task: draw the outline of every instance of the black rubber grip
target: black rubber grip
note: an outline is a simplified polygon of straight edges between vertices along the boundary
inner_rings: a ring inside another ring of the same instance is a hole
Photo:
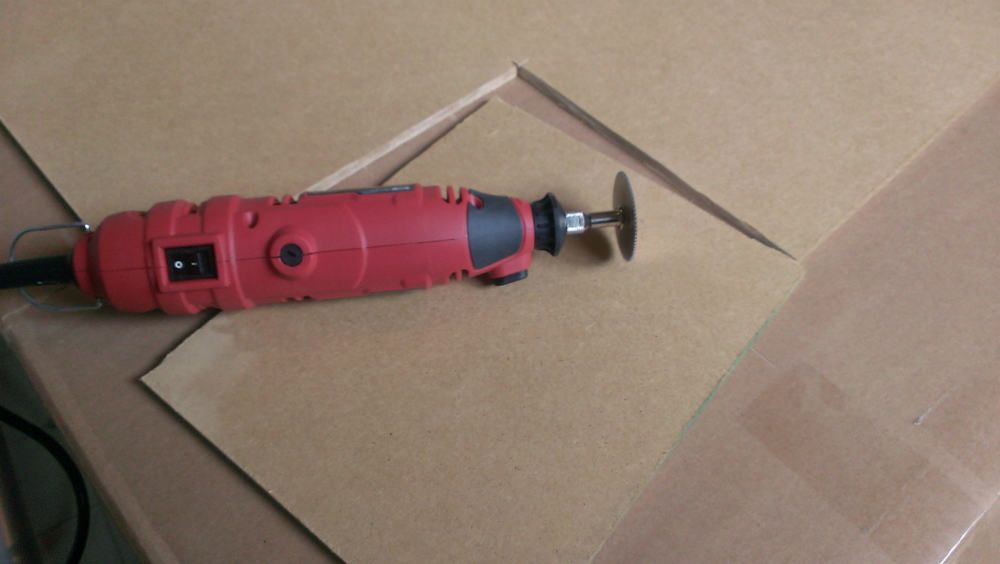
[[[62,255],[48,257],[20,260],[0,264],[0,289],[14,288],[28,286],[60,284],[74,282],[71,256]]]
[[[475,268],[482,268],[513,255],[520,249],[524,236],[522,222],[514,203],[509,197],[491,195],[473,191],[469,192],[480,200],[482,206],[469,205],[467,213],[467,231],[471,258]]]

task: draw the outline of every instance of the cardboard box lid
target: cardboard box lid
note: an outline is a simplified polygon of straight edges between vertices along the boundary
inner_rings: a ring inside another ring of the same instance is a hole
[[[292,304],[219,315],[181,345],[142,380],[344,559],[351,561],[511,561],[587,560],[596,552],[685,425],[798,277],[799,265],[706,216],[661,187],[637,178],[634,185],[641,219],[638,253],[631,265],[619,258],[607,233],[568,242],[558,258],[537,253],[527,281],[489,291],[473,280],[423,291],[320,303]],[[609,205],[611,181],[619,165],[526,114],[493,100],[392,178],[391,183],[443,181],[445,175],[471,179],[478,190],[534,199],[552,190],[567,208],[593,210]]]

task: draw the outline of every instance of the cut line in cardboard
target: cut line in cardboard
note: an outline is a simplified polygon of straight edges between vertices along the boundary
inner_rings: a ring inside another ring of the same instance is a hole
[[[416,4],[373,3],[362,6],[342,0],[318,4],[214,4],[184,9],[149,1],[101,4],[12,4],[0,21],[0,112],[12,132],[76,210],[90,220],[166,198],[202,199],[211,194],[258,195],[301,188],[368,153],[407,128],[510,69],[510,61],[530,57],[530,69],[607,124],[793,255],[802,256],[941,126],[980,93],[1000,68],[1000,14],[987,1],[952,5],[894,0],[879,6],[778,2],[665,4],[643,0],[623,9],[618,2],[596,2],[583,9],[569,2],[469,3],[446,1],[431,8]]]
[[[337,171],[306,188],[304,192],[317,192],[329,190],[348,178],[357,174],[380,159],[384,158],[403,145],[416,139],[429,130],[433,130],[445,124],[455,125],[480,106],[502,86],[517,76],[516,69],[512,68],[482,85],[407,129],[381,146],[361,158],[346,165]]]
[[[493,97],[498,97],[573,137],[581,138],[581,126],[591,133],[581,139],[585,144],[638,171],[706,213],[748,237],[795,260],[793,256],[763,233],[681,178],[667,166],[615,131],[522,64],[513,63],[512,69],[487,82],[445,107],[410,127],[377,149],[311,185],[304,192],[324,191],[339,187],[356,187],[380,184],[394,172],[402,168],[408,160],[414,158]],[[381,174],[373,176],[368,169],[383,159],[395,163],[396,169],[387,173],[385,163],[377,167]],[[538,112],[539,97],[554,105],[558,112]],[[395,151],[403,154],[403,160],[392,156]],[[517,82],[529,88],[517,87]]]
[[[400,168],[433,145],[435,139],[443,137],[463,119],[485,105],[490,97],[494,97],[509,102],[547,124],[635,171],[642,171],[642,167],[635,163],[634,155],[626,152],[623,144],[614,144],[609,139],[582,122],[552,99],[521,78],[515,76],[503,81],[490,82],[494,89],[484,87],[461,99],[462,103],[458,103],[448,106],[449,111],[440,111],[422,122],[428,126],[421,129],[411,128],[403,135],[386,145],[386,151],[371,163],[354,167],[353,172],[343,177],[337,187],[344,187],[348,184],[365,185],[380,184]],[[693,215],[713,224],[714,220],[705,220],[702,211],[692,211]],[[755,256],[767,256],[767,252],[763,250],[753,250]],[[594,183],[600,185],[609,179],[593,178]],[[650,178],[646,185],[661,183],[655,178]],[[678,205],[686,206],[683,200],[677,199]],[[540,111],[539,105],[545,105],[545,109]],[[747,246],[756,246],[748,241]]]
[[[612,144],[620,148],[633,158],[647,175],[668,189],[679,195],[690,203],[763,245],[778,251],[795,260],[793,256],[775,243],[763,233],[735,215],[689,184],[661,162],[606,125],[524,66],[517,65],[517,76],[526,82],[537,91],[551,100],[561,109],[574,116],[590,129]]]
[[[177,348],[142,381],[347,561],[585,561],[597,551],[695,412],[800,275],[800,265],[718,222],[643,175],[633,176],[641,233],[636,258],[627,265],[614,251],[609,233],[593,232],[593,239],[568,241],[558,257],[536,253],[528,280],[493,290],[469,280],[427,290],[307,304],[290,304],[219,315]],[[568,209],[600,209],[611,201],[611,183],[620,164],[523,111],[493,99],[387,182],[439,184],[456,175],[480,190],[532,200],[551,190]]]

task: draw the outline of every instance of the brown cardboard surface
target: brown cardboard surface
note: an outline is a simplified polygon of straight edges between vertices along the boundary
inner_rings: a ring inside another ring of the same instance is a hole
[[[605,232],[568,243],[559,258],[538,255],[527,281],[494,290],[470,280],[422,291],[220,314],[179,347],[142,380],[341,556],[350,561],[511,561],[587,560],[607,536],[690,418],[799,275],[798,265],[706,217],[663,188],[635,178],[641,237],[635,262],[625,265]],[[478,111],[389,181],[436,183],[459,176],[480,190],[532,198],[553,190],[569,209],[598,209],[610,202],[610,183],[618,165],[528,115],[494,100]]]
[[[76,210],[91,221],[123,208],[144,209],[157,200],[182,196],[196,200],[221,192],[254,195],[297,191],[345,165],[351,173],[409,135],[422,121],[510,69],[509,60],[522,61],[593,114],[796,255],[805,253],[951,117],[973,100],[1000,68],[1000,11],[990,1],[954,3],[894,0],[877,4],[830,2],[701,2],[679,5],[657,1],[589,3],[584,9],[575,2],[425,3],[217,3],[195,6],[143,2],[87,4],[10,3],[0,24],[0,116]]]
[[[845,3],[836,1],[800,2],[792,0],[716,1],[680,3],[644,0],[603,10],[573,10],[572,25],[552,26],[553,40],[530,51],[529,68],[634,143],[650,152],[683,178],[800,258],[951,119],[975,100],[1000,70],[1000,11],[994,1],[944,3],[931,0]]]
[[[152,2],[52,3],[6,3],[0,11],[0,117],[79,214],[94,221],[121,209],[144,209],[162,198],[201,199],[219,193],[254,195],[296,192],[355,160],[376,152],[399,134],[492,79],[512,72],[510,61],[522,55],[500,38],[512,37],[520,26],[519,5],[438,1],[432,9],[419,3],[389,2],[359,6],[356,2],[302,3],[265,1],[183,5]]]
[[[898,163],[877,153],[905,155],[975,91],[999,51],[985,44],[997,40],[994,7],[924,3],[861,5],[745,3],[739,6],[665,6],[671,13],[655,17],[638,6],[606,18],[574,8],[548,10],[567,15],[566,25],[538,25],[542,29],[594,45],[625,41],[630,53],[584,48],[565,60],[568,69],[557,75],[543,54],[501,54],[502,59],[530,56],[531,68],[637,142],[645,127],[664,136],[644,146],[698,186],[771,235],[778,233],[754,217],[765,212],[790,222],[795,239],[829,219],[819,192],[837,194],[836,217]],[[355,111],[370,99],[405,113],[428,91],[420,80],[437,81],[447,69],[399,74],[401,65],[365,66],[366,50],[354,49],[314,81],[295,74],[298,63],[347,49],[320,42],[278,44],[281,31],[324,23],[322,15],[295,9],[278,18],[246,4],[230,9],[217,5],[179,12],[137,4],[76,7],[4,4],[0,27],[0,96],[18,103],[0,102],[0,117],[11,124],[62,191],[87,217],[176,196],[199,198],[224,191],[256,194],[294,191],[374,148],[476,86],[452,82],[456,89],[371,138],[374,144],[324,152],[342,141],[345,129],[366,136],[397,112]],[[107,311],[66,320],[32,311],[4,323],[59,413],[61,426],[91,440],[80,440],[88,460],[103,460],[99,474],[134,494],[133,515],[146,516],[153,525],[143,530],[187,561],[210,555],[240,559],[308,555],[311,545],[288,520],[145,393],[134,393],[134,378],[197,324],[178,320],[126,323]],[[750,500],[718,485],[728,479],[704,482],[719,497],[695,498],[683,511],[710,504],[706,529],[728,522],[739,534],[730,539],[692,532],[681,540],[696,554],[722,554],[738,545],[765,559],[775,554],[815,554],[810,547],[823,546],[841,555],[860,543],[828,531],[845,528],[826,519],[790,521],[816,510],[786,510],[808,486],[792,492],[775,467],[762,465],[774,486]],[[318,93],[341,86],[331,75],[347,67],[361,86],[379,81],[364,72],[391,74],[402,87],[373,91],[334,125],[327,106],[343,106],[345,95],[329,104]],[[17,221],[39,223],[30,202],[3,208],[11,229]],[[452,46],[474,45],[460,24],[444,32]],[[664,104],[636,118],[618,107],[646,104],[644,96]],[[287,79],[321,101],[310,103],[291,88],[275,89]],[[738,529],[749,505],[758,531]],[[644,24],[659,29],[640,44],[632,39]],[[391,29],[397,20],[372,17],[371,28]],[[246,24],[269,26],[266,33],[237,33]],[[861,187],[851,177],[861,172],[876,180]],[[854,109],[874,120],[872,128],[854,118]],[[751,213],[734,200],[761,201]],[[737,509],[730,520],[719,508],[727,502]],[[719,443],[734,448],[732,437],[719,432]],[[263,92],[263,101],[240,98],[245,93]],[[841,162],[826,153],[864,158]],[[544,21],[521,7],[525,21]],[[618,91],[641,101],[624,105]],[[644,56],[662,44],[666,54]],[[97,193],[89,211],[80,203]],[[733,470],[714,474],[739,480]],[[809,247],[805,236],[793,252]],[[419,39],[443,37],[436,31]]]
[[[1000,327],[1000,208],[996,207],[1000,169],[1000,86],[998,82],[968,113],[956,121],[805,261],[805,278],[668,459],[599,555],[596,562],[804,561],[927,562],[995,560],[996,501],[1000,487],[1000,387],[997,380]]]

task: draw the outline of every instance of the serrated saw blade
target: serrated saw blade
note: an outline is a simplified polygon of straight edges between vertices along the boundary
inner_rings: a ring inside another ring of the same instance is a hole
[[[628,262],[633,258],[637,242],[637,214],[633,191],[629,180],[626,174],[620,171],[616,176],[613,191],[613,205],[620,215],[620,222],[616,228],[617,243],[624,259]]]

